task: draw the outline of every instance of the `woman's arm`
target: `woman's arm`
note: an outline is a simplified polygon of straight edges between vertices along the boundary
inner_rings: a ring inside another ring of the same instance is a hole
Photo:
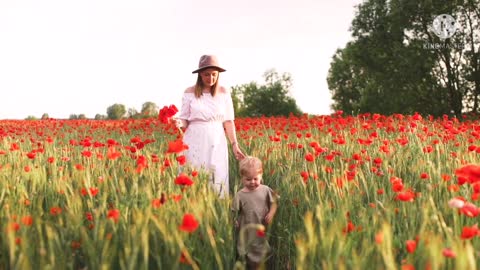
[[[232,146],[232,149],[234,154],[237,159],[241,159],[245,158],[245,156],[238,146],[238,143],[236,135],[235,126],[233,120],[228,120],[223,123],[224,128],[227,136]]]

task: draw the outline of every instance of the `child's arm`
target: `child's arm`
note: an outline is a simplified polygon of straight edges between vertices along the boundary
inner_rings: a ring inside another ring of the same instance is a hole
[[[267,225],[270,224],[273,219],[274,216],[277,210],[277,203],[275,200],[271,205],[270,209],[266,216],[265,217],[265,222]]]
[[[238,229],[239,227],[238,217],[240,210],[240,202],[237,196],[235,196],[233,200],[233,202],[231,208],[231,218],[233,222],[235,228]]]

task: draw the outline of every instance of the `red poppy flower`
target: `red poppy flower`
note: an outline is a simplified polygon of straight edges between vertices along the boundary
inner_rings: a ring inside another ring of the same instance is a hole
[[[31,204],[30,200],[26,199],[23,201],[23,203],[25,206],[29,206]]]
[[[158,208],[163,204],[161,200],[162,199],[155,198],[154,200],[153,198],[151,203],[153,208]]]
[[[179,262],[183,264],[189,265],[191,264],[190,262],[185,255],[184,252],[182,252],[180,258],[179,257]]]
[[[417,244],[418,243],[414,240],[407,240],[406,243],[406,249],[408,253],[412,253],[416,250]]]
[[[305,183],[308,179],[309,177],[309,176],[308,172],[302,171],[300,174],[302,177]]]
[[[186,186],[190,186],[193,185],[194,182],[186,175],[182,173],[175,179],[175,184],[180,185]]]
[[[10,230],[13,231],[18,231],[20,228],[20,224],[16,222],[12,222],[10,225]]]
[[[429,145],[425,147],[424,146],[423,151],[425,153],[429,153],[433,152],[433,147]]]
[[[82,188],[81,191],[82,196],[87,196],[89,194],[93,197],[97,195],[99,191],[99,189],[95,187],[91,187],[87,190],[86,188]]]
[[[182,195],[180,194],[178,195],[172,195],[171,197],[175,202],[179,202],[182,198]]]
[[[186,145],[184,144],[182,139],[181,138],[176,140],[168,143],[168,148],[167,153],[179,153],[183,151],[188,149],[188,145]]]
[[[172,164],[168,158],[166,157],[163,161],[163,166],[167,168],[171,166]]]
[[[480,210],[474,204],[470,203],[465,203],[461,209],[460,208],[460,213],[461,213],[469,217],[475,217],[479,215],[480,214]]]
[[[463,239],[470,239],[478,235],[479,231],[476,223],[475,225],[471,226],[472,227],[464,226],[462,230],[461,237]]]
[[[476,165],[470,164],[455,170],[455,173],[458,178],[465,178],[469,183],[473,183],[479,181],[480,181],[480,166]]]
[[[311,153],[307,153],[305,156],[305,160],[309,162],[313,162],[314,161],[314,157]]]
[[[118,222],[118,220],[120,217],[120,211],[117,209],[112,209],[108,211],[107,216],[108,219],[112,219],[114,222]]]
[[[32,216],[29,215],[27,216],[22,217],[21,222],[22,220],[22,223],[26,226],[31,226],[33,224],[33,220]]]
[[[169,106],[164,106],[159,112],[158,118],[162,123],[166,124],[170,123],[170,119],[178,112],[178,110],[175,105],[171,105]]]
[[[83,170],[86,168],[81,164],[76,164],[75,167],[77,170]]]
[[[118,145],[118,141],[117,143],[114,139],[108,139],[107,142],[108,147]]]
[[[87,150],[83,151],[81,153],[82,156],[89,158],[92,156],[92,152]]]
[[[191,233],[195,231],[199,226],[199,224],[198,222],[192,214],[185,214],[183,218],[182,224],[179,227],[180,230]]]
[[[179,155],[181,156],[177,156],[176,159],[179,164],[180,165],[184,165],[186,162],[186,157],[183,155]]]
[[[107,154],[107,158],[110,160],[114,160],[122,156],[122,153],[117,151],[115,147],[114,146],[110,146],[108,149]]]
[[[415,195],[412,191],[408,190],[408,191],[399,192],[395,199],[398,200],[406,202],[413,202],[415,197]]]
[[[349,233],[355,230],[355,225],[350,221],[349,220],[347,224],[343,229],[342,231],[345,235],[345,233]]]
[[[257,237],[263,238],[263,236],[264,238],[266,234],[264,228],[262,229],[257,229],[256,232]]]
[[[137,157],[136,164],[137,172],[141,172],[144,169],[148,167],[148,162],[146,157],[142,155],[141,155]]]
[[[61,214],[62,210],[60,207],[51,207],[50,212],[51,215],[55,216]]]
[[[15,151],[20,149],[20,146],[16,143],[12,143],[10,149],[9,150],[11,151]]]
[[[380,166],[383,161],[381,158],[378,157],[374,159],[374,163],[378,166]]]
[[[85,214],[85,218],[90,221],[93,221],[94,218],[92,213],[90,212],[86,212]]]
[[[404,186],[402,182],[395,182],[397,183],[393,184],[392,189],[393,191],[397,193],[397,192],[401,192],[403,190]]]
[[[26,154],[29,159],[35,159],[36,155],[36,152],[34,151],[32,151]]]
[[[456,253],[452,250],[449,248],[444,248],[442,252],[442,255],[445,257],[450,258],[454,258],[456,257]]]
[[[377,244],[381,244],[383,242],[384,236],[383,232],[379,232],[375,234],[375,241]]]

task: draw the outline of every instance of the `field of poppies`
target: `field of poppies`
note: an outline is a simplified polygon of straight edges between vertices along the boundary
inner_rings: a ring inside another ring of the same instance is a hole
[[[480,210],[476,205],[480,197],[480,123],[474,115],[458,119],[446,116],[437,118],[414,115],[391,115],[364,114],[356,116],[344,116],[339,112],[329,116],[273,117],[235,119],[240,146],[246,154],[257,156],[264,161],[264,182],[279,194],[279,208],[272,225],[257,236],[268,238],[273,250],[268,266],[273,269],[475,269],[480,262],[477,220]],[[205,172],[189,168],[182,153],[184,148],[179,131],[172,125],[156,119],[104,121],[100,120],[50,120],[29,121],[1,120],[0,126],[0,269],[243,269],[235,254],[235,233],[230,210],[231,199],[220,199],[209,189]],[[230,172],[231,195],[239,188],[238,165],[232,156]]]

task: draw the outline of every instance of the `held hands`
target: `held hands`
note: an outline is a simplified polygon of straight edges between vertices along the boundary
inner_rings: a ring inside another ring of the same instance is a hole
[[[232,143],[232,147],[233,153],[235,157],[237,160],[241,160],[245,158],[245,154],[243,154],[243,153],[238,146],[238,144],[239,143],[236,142]]]

